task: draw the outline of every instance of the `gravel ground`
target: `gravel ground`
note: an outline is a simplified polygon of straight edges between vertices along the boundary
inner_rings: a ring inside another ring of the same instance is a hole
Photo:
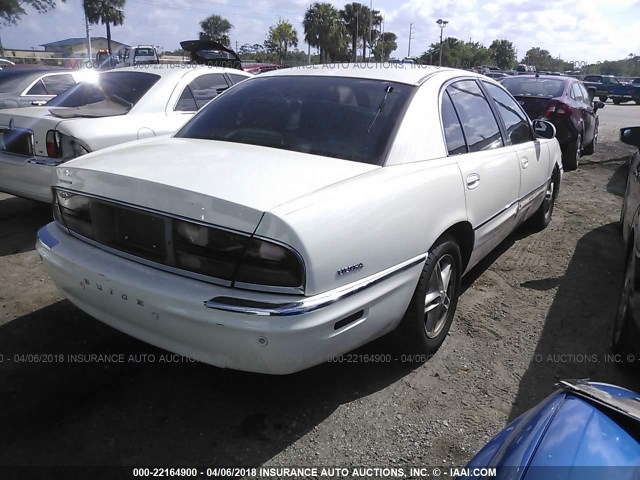
[[[467,276],[451,332],[438,354],[425,364],[363,362],[327,364],[286,377],[273,377],[229,371],[180,359],[124,335],[90,318],[62,298],[49,280],[33,247],[37,228],[50,220],[49,207],[0,194],[0,385],[0,465],[124,465],[419,466],[461,466],[502,427],[553,391],[555,382],[564,378],[591,378],[640,390],[640,376],[627,373],[606,359],[622,274],[621,238],[616,227],[630,148],[617,142],[616,124],[603,125],[597,154],[583,158],[579,171],[566,173],[551,225],[544,232],[518,231]],[[124,361],[80,362],[69,355],[121,354]],[[384,340],[361,349],[360,353],[383,354],[389,350]],[[28,354],[54,354],[63,361],[44,364]]]

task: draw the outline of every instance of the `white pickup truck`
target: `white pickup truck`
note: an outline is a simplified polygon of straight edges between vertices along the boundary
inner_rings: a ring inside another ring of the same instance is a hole
[[[139,45],[135,47],[125,47],[118,51],[118,61],[116,68],[140,65],[156,64],[160,63],[158,54],[156,48],[150,45]]]

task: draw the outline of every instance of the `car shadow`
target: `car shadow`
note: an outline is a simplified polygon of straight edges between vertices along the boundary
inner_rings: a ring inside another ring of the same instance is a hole
[[[555,385],[559,380],[589,378],[593,380],[619,385],[640,392],[640,378],[636,372],[630,372],[621,367],[609,353],[612,328],[622,281],[623,261],[623,248],[615,248],[622,243],[616,223],[611,223],[588,232],[579,240],[565,274],[559,278],[525,282],[520,286],[536,289],[557,286],[557,292],[546,317],[542,331],[532,358],[519,383],[518,391],[509,416],[509,422],[535,405],[555,389]]]
[[[53,220],[51,206],[47,204],[16,197],[8,197],[0,200],[0,256],[10,255],[32,250],[35,248],[37,230],[44,225]]]
[[[270,376],[220,369],[179,357],[136,340],[95,320],[64,300],[0,326],[0,382],[5,388],[0,400],[0,465],[260,465],[290,446],[325,420],[340,406],[385,388],[407,375],[415,366],[395,363],[330,363],[288,376]],[[383,343],[375,342],[363,350],[370,353],[383,352]]]
[[[607,192],[619,197],[623,197],[624,196],[629,169],[629,163],[628,161],[630,157],[622,157],[617,159],[613,159],[616,161],[622,161],[623,163],[617,168],[612,176],[609,180],[606,187]]]

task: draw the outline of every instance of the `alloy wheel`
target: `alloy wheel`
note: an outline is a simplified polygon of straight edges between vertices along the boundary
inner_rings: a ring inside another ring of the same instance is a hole
[[[425,332],[428,338],[435,338],[441,333],[446,323],[451,304],[451,300],[455,292],[456,265],[452,255],[446,254],[439,259],[430,277],[424,304],[424,323]]]

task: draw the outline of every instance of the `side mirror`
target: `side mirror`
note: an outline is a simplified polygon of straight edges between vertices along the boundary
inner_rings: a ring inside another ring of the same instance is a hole
[[[627,127],[620,129],[620,141],[628,145],[634,146],[640,149],[640,127],[637,126],[633,127]]]
[[[556,136],[556,130],[555,126],[551,123],[547,121],[539,119],[533,120],[533,125],[534,131],[537,136],[541,138],[551,139]]]
[[[596,101],[595,103],[594,101],[594,111],[598,111],[597,110],[605,107],[605,103],[600,101]]]

